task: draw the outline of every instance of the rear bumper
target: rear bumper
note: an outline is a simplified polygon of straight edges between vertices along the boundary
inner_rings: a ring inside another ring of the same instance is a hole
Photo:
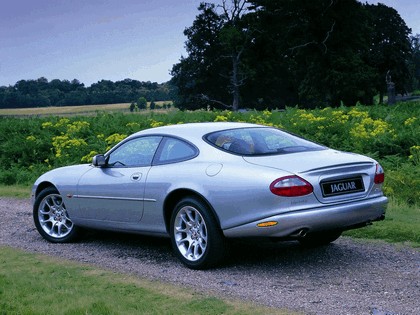
[[[226,237],[247,237],[251,236],[264,237],[285,237],[292,236],[303,230],[306,232],[313,232],[327,230],[344,230],[375,221],[383,219],[385,212],[388,199],[384,196],[356,202],[322,207],[314,209],[290,212],[269,217],[242,225],[227,229],[223,231]],[[261,223],[274,220],[278,224],[268,227],[258,227],[257,224]]]

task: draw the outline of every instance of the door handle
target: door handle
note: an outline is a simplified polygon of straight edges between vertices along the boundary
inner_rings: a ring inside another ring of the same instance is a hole
[[[140,181],[142,176],[142,174],[140,173],[135,173],[130,176],[132,177],[130,177],[132,181]]]

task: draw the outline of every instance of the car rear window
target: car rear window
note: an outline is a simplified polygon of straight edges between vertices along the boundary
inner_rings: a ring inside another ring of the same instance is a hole
[[[206,135],[204,139],[209,143],[217,148],[234,154],[251,156],[254,155],[267,155],[284,154],[309,151],[324,150],[325,147],[275,128],[270,128],[248,128],[232,129],[214,132]]]

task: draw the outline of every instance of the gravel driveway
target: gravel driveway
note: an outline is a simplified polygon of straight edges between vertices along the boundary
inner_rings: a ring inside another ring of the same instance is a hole
[[[412,314],[420,314],[420,250],[378,242],[355,241],[349,238],[342,237],[330,246],[314,249],[302,249],[297,242],[277,243],[254,240],[233,242],[225,265],[217,269],[206,271],[195,271],[184,268],[172,254],[169,239],[99,232],[89,234],[78,243],[70,244],[52,244],[44,241],[35,229],[29,200],[20,200],[8,198],[0,198],[0,245],[6,245],[32,252],[41,253],[90,264],[120,272],[133,274],[143,278],[162,280],[219,296],[228,296],[266,305],[300,311],[306,314],[373,314],[377,315]]]

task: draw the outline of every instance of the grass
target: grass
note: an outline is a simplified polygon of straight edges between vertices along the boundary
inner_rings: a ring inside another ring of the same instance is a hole
[[[0,185],[0,197],[12,197],[21,199],[30,198],[31,190],[31,186],[15,185],[8,186],[2,185]]]
[[[129,112],[130,103],[121,103],[117,104],[111,104],[91,105],[69,106],[55,106],[48,107],[26,108],[0,109],[0,116],[23,116],[21,117],[30,116],[41,116],[64,115],[75,116],[85,114],[94,114],[97,112]],[[167,104],[172,104],[172,101],[158,101],[160,102],[155,102],[157,106],[161,106],[166,103]]]
[[[420,247],[420,209],[414,205],[409,205],[400,201],[390,198],[386,214],[385,220],[380,222],[376,222],[371,226],[364,228],[349,231],[345,232],[345,235],[357,238],[374,239],[378,239],[393,243],[403,243],[418,248]]]
[[[0,314],[138,314],[294,314],[287,311],[256,306],[249,303],[229,300],[223,300],[164,283],[153,282],[98,269],[88,266],[64,261],[44,256],[30,254],[6,247],[0,247]]]

